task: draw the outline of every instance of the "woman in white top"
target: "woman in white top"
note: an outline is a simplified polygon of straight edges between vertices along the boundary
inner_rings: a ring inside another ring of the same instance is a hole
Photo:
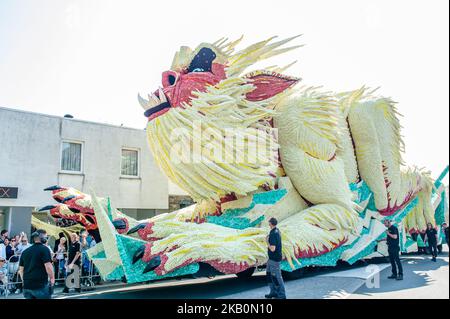
[[[62,276],[65,277],[66,273],[65,267],[66,259],[66,248],[65,243],[66,245],[66,238],[61,236],[57,251],[56,252],[56,259],[58,263],[57,268],[58,266],[59,271],[58,273],[58,277]]]

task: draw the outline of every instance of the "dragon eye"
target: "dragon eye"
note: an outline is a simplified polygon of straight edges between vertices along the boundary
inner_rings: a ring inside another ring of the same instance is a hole
[[[191,62],[188,68],[188,72],[211,72],[212,67],[212,63],[216,57],[216,55],[213,50],[209,48],[203,47],[198,52],[194,57]]]
[[[176,81],[176,79],[174,75],[169,75],[168,77],[168,81],[170,85],[174,85]]]

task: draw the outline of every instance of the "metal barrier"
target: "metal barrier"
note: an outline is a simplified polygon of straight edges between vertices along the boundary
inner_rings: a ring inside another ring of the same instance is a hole
[[[85,253],[82,253],[81,260],[81,269],[80,284],[80,288],[83,290],[93,290],[96,285],[96,281],[98,284],[101,280],[101,277],[97,270],[96,270],[94,265],[92,261],[87,257]]]
[[[7,270],[5,274],[3,270],[2,270],[0,274],[0,296],[4,296],[5,298],[7,297],[9,293],[8,288],[8,272]],[[7,265],[6,266],[7,268]]]
[[[53,266],[54,264],[55,281],[55,285],[60,284],[64,285],[67,273],[66,266],[67,268],[67,252],[63,252],[65,253],[62,253],[64,258],[62,260],[57,258],[58,253],[55,253],[54,261]],[[61,261],[64,261],[64,265],[62,268],[63,272],[61,273],[60,265]]]
[[[92,261],[88,259],[86,255],[82,252],[81,256],[80,265],[80,271],[77,281],[79,278],[80,286],[80,290],[91,290],[101,281],[101,277],[94,265]],[[59,285],[65,286],[65,282],[67,277],[70,273],[67,269],[68,264],[67,263],[67,258],[65,258],[64,270],[64,276],[61,276],[60,270],[59,259],[57,265],[55,265],[55,283]],[[64,253],[66,257],[68,253]]]
[[[14,255],[6,262],[7,274],[4,281],[0,281],[0,297],[6,298],[17,291],[22,292],[23,282],[18,273],[20,256],[18,255]],[[80,263],[81,263],[79,280],[81,291],[93,290],[97,284],[99,284],[102,280],[92,261],[87,258],[86,254],[82,253]],[[67,269],[67,253],[64,253],[65,258],[64,271],[60,272],[60,264],[61,260],[53,259],[55,278],[55,285],[65,286],[65,282],[68,274]]]
[[[14,293],[18,290],[22,291],[22,281],[18,273],[19,267],[19,263],[20,255],[12,255],[7,261],[6,265],[7,269],[7,273],[4,281],[0,282],[0,292],[3,297],[6,298],[8,297],[10,293]]]

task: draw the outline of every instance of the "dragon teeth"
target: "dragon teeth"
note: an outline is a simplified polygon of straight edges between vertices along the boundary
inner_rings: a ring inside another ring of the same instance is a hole
[[[149,103],[150,102],[146,100],[139,95],[141,94],[138,94],[138,100],[140,104],[144,109],[145,110],[149,109],[148,105]]]
[[[160,102],[158,98],[157,99],[156,95],[152,94],[153,95],[148,95],[149,100],[148,103],[148,108],[151,108],[156,106],[160,104]]]
[[[167,102],[166,96],[165,95],[162,89],[160,87],[158,92],[159,94],[159,96],[161,103]]]
[[[144,109],[145,110],[152,108],[161,104],[167,102],[167,98],[164,93],[161,87],[158,90],[159,97],[155,94],[148,94],[148,100],[142,98],[139,93],[138,96],[138,100],[140,104]]]

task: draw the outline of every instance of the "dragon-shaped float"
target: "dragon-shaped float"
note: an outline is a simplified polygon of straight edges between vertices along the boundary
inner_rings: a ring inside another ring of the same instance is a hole
[[[418,248],[413,238],[424,231],[428,222],[438,227],[448,215],[448,206],[442,181],[449,167],[435,180],[423,169],[404,166],[402,158],[403,145],[395,102],[388,98],[375,95],[375,91],[364,87],[349,92],[337,93],[324,91],[319,88],[299,86],[300,78],[284,75],[286,67],[274,67],[248,72],[254,64],[297,48],[285,45],[297,37],[278,41],[271,38],[236,51],[241,39],[234,41],[223,39],[213,43],[202,43],[194,50],[184,46],[176,53],[169,71],[162,73],[162,87],[146,98],[138,97],[148,121],[146,130],[150,149],[161,170],[195,200],[196,204],[173,212],[138,221],[114,209],[112,200],[86,194],[69,187],[54,186],[47,188],[59,204],[43,207],[54,217],[74,220],[86,227],[100,243],[89,250],[88,254],[105,280],[125,279],[130,283],[140,282],[199,273],[205,266],[224,274],[251,274],[256,267],[264,266],[268,259],[265,241],[270,216],[277,218],[283,241],[283,271],[290,272],[309,266],[334,266],[339,260],[352,264],[359,260],[386,255],[384,219],[389,218],[400,226],[402,252],[408,252]]]

